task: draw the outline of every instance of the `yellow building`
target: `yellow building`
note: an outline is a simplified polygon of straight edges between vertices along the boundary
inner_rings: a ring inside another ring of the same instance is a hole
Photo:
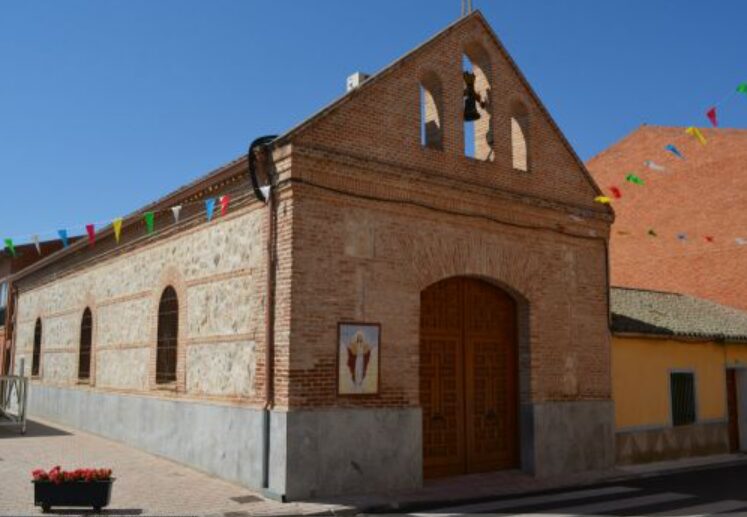
[[[743,450],[747,450],[747,313],[686,295],[626,288],[611,288],[613,397],[615,405],[617,462],[623,464]]]

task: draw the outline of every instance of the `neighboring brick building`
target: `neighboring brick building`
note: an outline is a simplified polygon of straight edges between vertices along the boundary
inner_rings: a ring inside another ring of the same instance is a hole
[[[623,197],[613,202],[616,218],[611,241],[611,269],[613,285],[685,293],[742,309],[747,311],[747,277],[743,273],[747,267],[747,245],[740,245],[735,239],[747,239],[747,213],[744,209],[747,189],[747,130],[729,129],[700,129],[707,140],[705,147],[685,134],[685,127],[642,126],[623,139],[590,160],[587,165],[602,189],[608,192],[610,186],[619,186],[623,192]],[[630,171],[635,171],[646,181],[644,186],[627,184],[624,179]],[[682,161],[664,150],[664,146],[674,141],[685,157]],[[665,171],[655,171],[643,166],[647,159],[665,167]],[[649,230],[654,230],[656,237],[649,235]],[[705,237],[713,237],[713,242],[708,242]]]
[[[16,278],[19,291],[15,357],[38,363],[38,378],[32,382],[30,412],[110,436],[288,499],[420,487],[423,477],[516,467],[540,476],[608,467],[615,461],[609,349],[607,248],[612,211],[594,202],[598,188],[479,12],[460,20],[274,142],[258,166],[274,185],[269,205],[255,199],[247,179],[247,160],[239,159],[127,218],[118,247],[109,228],[98,235],[95,249],[79,243],[31,267]],[[481,117],[473,126],[463,122],[462,54],[472,61]],[[230,191],[233,200],[228,214],[207,224],[200,201]],[[141,217],[144,210],[156,211],[156,233],[146,236]],[[475,150],[465,153],[465,129],[474,131]],[[182,203],[182,221],[174,223],[168,208]],[[81,379],[82,349],[92,356]],[[359,394],[378,384],[378,393]]]

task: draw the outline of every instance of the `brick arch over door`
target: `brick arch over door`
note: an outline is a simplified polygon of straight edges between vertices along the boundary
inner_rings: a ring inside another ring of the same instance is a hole
[[[452,277],[433,284],[421,292],[420,343],[420,395],[423,414],[423,461],[425,478],[515,468],[520,466],[519,435],[519,383],[518,316],[517,303],[508,292],[486,281],[469,277]]]

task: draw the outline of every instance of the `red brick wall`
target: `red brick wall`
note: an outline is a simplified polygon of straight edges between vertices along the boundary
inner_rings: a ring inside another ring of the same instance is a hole
[[[473,16],[415,52],[394,68],[344,100],[338,107],[302,128],[292,136],[292,169],[281,176],[281,185],[292,190],[292,277],[287,399],[277,402],[297,407],[344,406],[410,406],[419,404],[419,293],[433,282],[455,275],[473,275],[508,288],[526,301],[529,316],[522,356],[522,401],[610,399],[609,336],[607,321],[606,246],[611,214],[592,200],[598,192],[477,16]],[[484,47],[491,59],[495,158],[491,163],[470,159],[463,155],[461,54],[467,45]],[[373,397],[337,397],[336,392],[337,322],[346,320],[381,322],[381,394]],[[444,150],[425,149],[420,146],[419,77],[435,71],[443,85]],[[530,109],[530,172],[512,171],[510,151],[510,105],[519,99]]]
[[[747,213],[744,209],[744,193],[747,189],[747,177],[744,173],[744,165],[747,161],[747,131],[727,129],[701,129],[708,142],[705,146],[684,134],[685,127],[642,126],[619,142],[589,161],[588,167],[604,190],[616,184],[623,190],[623,197],[613,203],[617,218],[613,229],[611,246],[612,284],[616,285],[686,293],[747,310],[747,278],[743,273],[747,264],[747,246],[736,245],[735,238],[747,238]],[[624,182],[624,176],[634,170],[647,182],[643,187]],[[687,159],[681,160],[666,152],[663,147],[673,141]],[[666,172],[651,172],[643,166],[644,160],[652,160],[666,167]],[[679,241],[676,235],[681,232],[687,233],[687,240]],[[714,243],[707,242],[704,236],[714,236]],[[654,229],[658,237],[648,235],[649,229]]]

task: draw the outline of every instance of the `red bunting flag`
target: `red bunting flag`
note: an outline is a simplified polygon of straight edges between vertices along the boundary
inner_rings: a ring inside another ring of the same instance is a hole
[[[620,189],[619,188],[615,186],[611,186],[610,189],[611,193],[612,193],[614,198],[616,199],[620,199],[622,197],[622,193]]]
[[[219,198],[220,205],[221,215],[221,216],[225,216],[227,212],[230,199],[229,195],[224,195]]]
[[[705,240],[710,243],[713,243],[714,241],[714,237],[712,236],[705,236]]]
[[[718,126],[717,120],[716,107],[711,107],[706,113],[707,116],[713,126],[716,127]]]
[[[86,229],[88,236],[89,245],[92,246],[95,244],[95,228],[94,224],[86,224]]]

